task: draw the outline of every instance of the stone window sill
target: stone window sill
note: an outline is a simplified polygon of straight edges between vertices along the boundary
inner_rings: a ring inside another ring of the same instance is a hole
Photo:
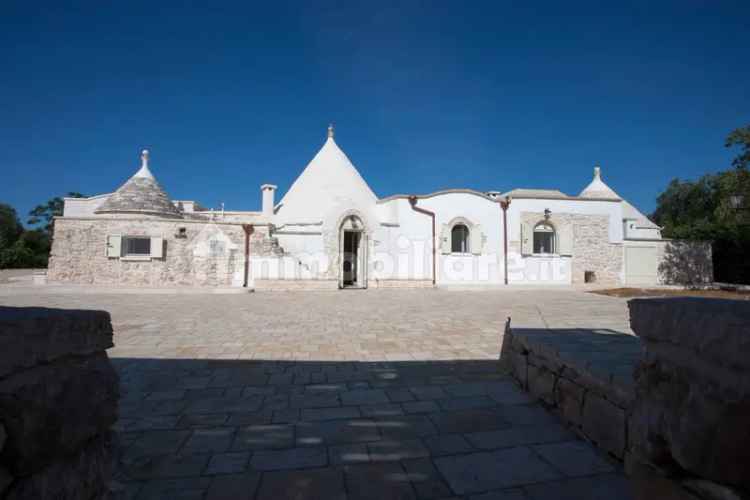
[[[149,261],[152,259],[151,256],[142,256],[135,255],[131,256],[124,256],[119,259],[122,261]]]

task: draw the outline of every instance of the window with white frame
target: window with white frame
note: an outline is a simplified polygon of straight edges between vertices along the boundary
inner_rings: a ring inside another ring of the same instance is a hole
[[[451,231],[451,253],[469,253],[469,230],[467,226],[463,224],[456,224]]]
[[[533,254],[551,254],[555,253],[555,232],[554,227],[550,224],[543,222],[536,225],[533,232]]]
[[[151,255],[151,237],[124,236],[122,239],[122,256],[126,257],[133,256],[145,257]]]

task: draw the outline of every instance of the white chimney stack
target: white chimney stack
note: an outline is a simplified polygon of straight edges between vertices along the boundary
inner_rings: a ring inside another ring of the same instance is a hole
[[[275,192],[278,186],[269,184],[265,184],[261,186],[262,196],[262,212],[265,217],[269,218],[273,216],[274,212],[275,196]]]

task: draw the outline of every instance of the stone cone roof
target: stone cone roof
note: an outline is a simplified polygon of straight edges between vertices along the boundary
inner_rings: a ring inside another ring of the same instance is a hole
[[[172,203],[170,198],[153,176],[148,167],[148,153],[144,150],[143,163],[138,172],[134,175],[110,196],[94,213],[100,214],[115,213],[133,213],[182,218],[182,214]]]

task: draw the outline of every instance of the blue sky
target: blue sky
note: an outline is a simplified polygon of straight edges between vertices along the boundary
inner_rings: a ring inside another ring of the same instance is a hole
[[[91,195],[114,190],[137,170],[141,148],[151,149],[153,172],[174,199],[195,199],[210,207],[225,203],[227,209],[260,209],[260,184],[276,183],[282,195],[323,143],[328,122],[335,123],[337,140],[378,196],[460,187],[502,191],[517,187],[555,188],[575,195],[589,182],[594,164],[601,163],[606,182],[646,212],[653,210],[656,196],[673,177],[690,178],[728,167],[733,153],[722,146],[728,131],[750,123],[750,39],[747,35],[750,2],[684,1],[632,2],[240,2],[198,7],[188,2],[95,2],[64,6],[64,2],[8,2],[0,17],[0,166],[0,202],[10,203],[23,215],[37,203],[72,190]]]

